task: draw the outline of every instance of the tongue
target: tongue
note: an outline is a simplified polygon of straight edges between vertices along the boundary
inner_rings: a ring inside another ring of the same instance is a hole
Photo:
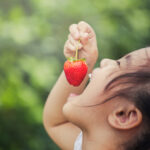
[[[78,95],[74,93],[70,93],[69,97],[74,97]]]

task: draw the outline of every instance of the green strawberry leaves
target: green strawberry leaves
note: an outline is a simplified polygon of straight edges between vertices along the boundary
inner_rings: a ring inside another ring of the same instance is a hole
[[[69,62],[80,61],[85,61],[86,59],[85,58],[77,59],[74,57],[67,57],[67,60],[71,61]]]

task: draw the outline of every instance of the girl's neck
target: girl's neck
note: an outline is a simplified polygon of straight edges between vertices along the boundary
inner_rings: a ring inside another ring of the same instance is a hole
[[[83,137],[82,150],[118,150],[118,146],[117,139],[112,136],[111,137],[109,132],[108,134],[108,130],[105,134],[104,132],[98,133],[98,132],[93,135],[87,134],[83,132]]]

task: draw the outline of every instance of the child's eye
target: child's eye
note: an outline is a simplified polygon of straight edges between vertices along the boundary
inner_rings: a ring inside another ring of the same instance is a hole
[[[120,65],[120,61],[116,60],[116,61],[118,65],[119,67]]]

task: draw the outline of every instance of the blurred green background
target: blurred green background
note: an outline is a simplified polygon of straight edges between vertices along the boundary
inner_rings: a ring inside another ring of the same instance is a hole
[[[63,53],[63,47],[69,33],[68,28],[70,24],[77,23],[82,20],[88,22],[95,30],[97,37],[100,56],[97,65],[100,59],[106,57],[116,59],[133,50],[148,46],[150,42],[150,0],[0,0],[0,150],[57,150],[59,149],[48,136],[43,128],[42,119],[42,113],[45,102],[49,92],[56,81],[63,68],[63,63],[65,60]]]

